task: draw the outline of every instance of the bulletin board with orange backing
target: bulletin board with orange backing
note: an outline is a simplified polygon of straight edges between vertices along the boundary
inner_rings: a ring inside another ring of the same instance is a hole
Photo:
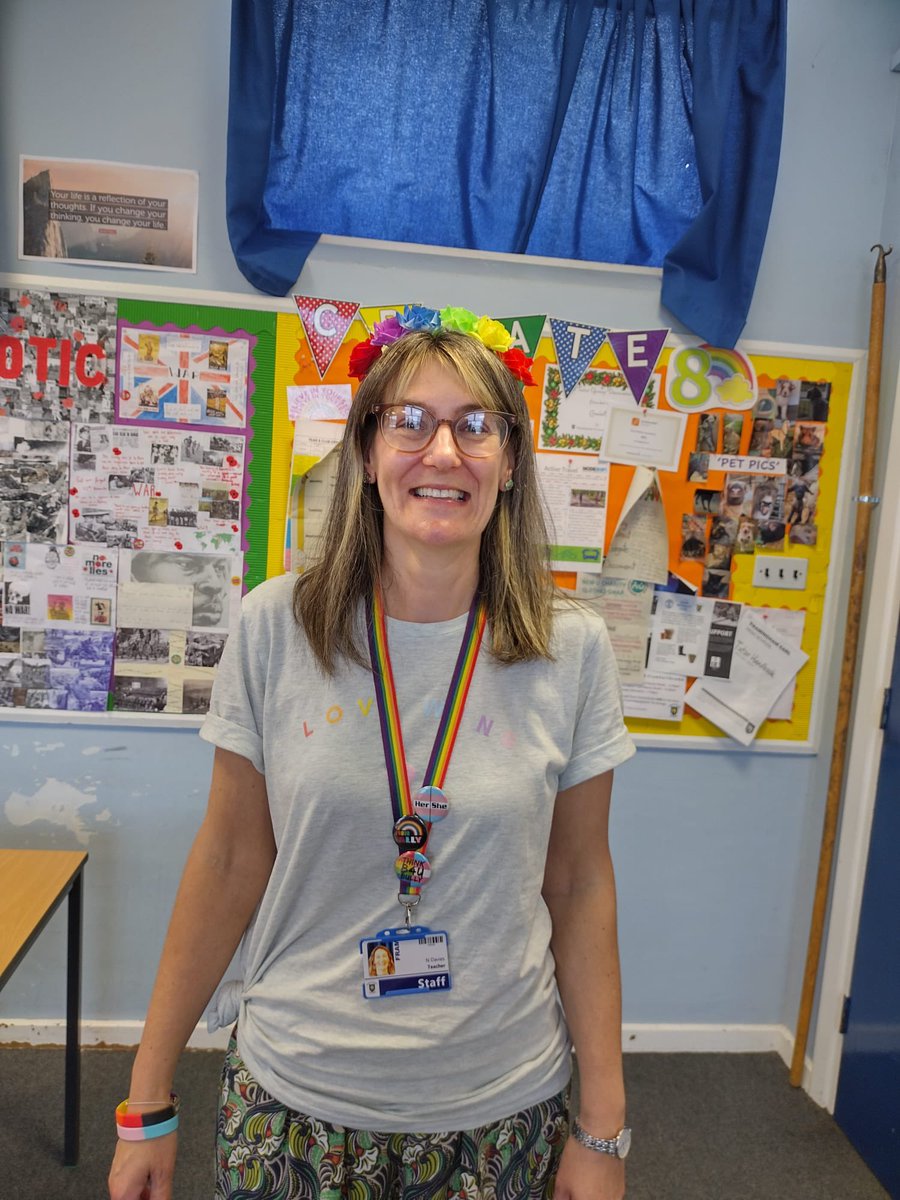
[[[760,400],[768,399],[786,380],[801,384],[808,395],[815,389],[828,397],[827,421],[796,420],[793,425],[821,428],[821,455],[818,461],[817,493],[808,513],[790,492],[792,475],[785,475],[784,517],[796,516],[798,522],[784,521],[784,540],[754,545],[752,552],[733,554],[729,566],[728,599],[758,607],[806,612],[801,647],[810,656],[797,675],[790,720],[766,720],[755,743],[786,744],[784,748],[815,749],[819,717],[815,702],[817,676],[830,647],[840,640],[835,628],[838,585],[849,537],[849,510],[845,497],[851,487],[858,440],[856,390],[858,385],[860,353],[825,358],[815,353],[753,346],[743,348],[755,371],[758,403],[743,412],[714,407],[688,417],[679,472],[660,472],[659,477],[669,537],[669,570],[703,591],[704,562],[681,559],[682,516],[695,513],[694,499],[698,492],[722,493],[732,471],[709,471],[705,481],[692,482],[688,477],[690,458],[697,445],[700,422],[705,414],[743,416],[737,457],[749,458],[760,419],[755,416]],[[806,588],[798,590],[753,586],[754,568],[758,555],[807,560]],[[675,732],[659,727],[668,723],[628,718],[632,733],[711,739],[732,744],[712,723],[687,708]],[[616,483],[629,468],[613,468],[608,526],[612,530],[624,497],[624,487]],[[665,350],[661,358],[660,409],[667,410],[668,374],[675,348]],[[814,528],[814,542],[791,540],[792,533],[801,534]],[[709,531],[716,517],[703,517]]]
[[[848,439],[848,421],[862,353],[751,344],[740,349],[755,373],[755,395],[740,408],[716,405],[688,414],[678,470],[658,472],[668,531],[670,571],[704,594],[705,559],[682,559],[683,516],[700,516],[708,536],[716,515],[703,516],[694,510],[697,492],[723,495],[729,474],[742,475],[745,471],[709,470],[705,479],[689,478],[703,417],[718,416],[717,453],[723,450],[725,417],[729,416],[729,437],[738,457],[783,455],[786,445],[764,435],[758,414],[788,383],[799,396],[791,424],[818,426],[819,452],[814,511],[794,515],[815,528],[813,539],[807,527],[804,542],[793,540],[788,522],[782,543],[755,544],[750,552],[734,553],[728,566],[727,592],[718,597],[766,608],[787,608],[806,612],[801,647],[810,656],[798,674],[790,720],[766,720],[755,743],[760,749],[813,751],[817,732],[815,694],[822,647],[834,643],[835,579],[839,574],[848,532],[847,504],[838,504],[858,435],[855,421]],[[287,510],[293,425],[287,413],[286,388],[297,385],[358,384],[346,374],[353,346],[369,337],[374,323],[403,306],[356,308],[336,352],[325,367],[315,354],[303,323],[295,313],[277,313],[267,563],[268,576],[284,572],[284,518]],[[715,726],[686,707],[681,722],[627,718],[630,731],[664,744],[720,748],[734,745]],[[557,349],[547,320],[532,318],[499,318],[509,329],[540,320],[531,345],[521,347],[534,356],[534,384],[524,390],[539,453],[555,453],[539,447],[542,398],[546,369],[557,364]],[[755,587],[751,581],[758,553],[808,559],[807,584],[802,591]],[[667,398],[674,356],[687,345],[668,339],[640,404],[675,411]],[[610,468],[604,552],[609,548],[635,468],[613,463]],[[588,365],[607,384],[629,395],[616,357],[607,339]],[[827,419],[812,421],[805,398],[814,393],[826,397]],[[556,581],[566,589],[575,588],[575,573],[559,573]],[[795,498],[787,493],[791,476],[786,472],[782,507]],[[568,446],[564,453],[578,456],[580,449]],[[583,457],[596,460],[595,450]]]

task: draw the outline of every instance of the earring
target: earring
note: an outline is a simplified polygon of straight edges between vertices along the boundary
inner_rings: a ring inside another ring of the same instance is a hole
[[[514,487],[514,481],[510,476],[505,482],[502,489],[506,492],[510,492]]]

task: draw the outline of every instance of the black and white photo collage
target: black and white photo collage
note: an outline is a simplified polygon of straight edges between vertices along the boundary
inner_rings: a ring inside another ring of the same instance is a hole
[[[234,407],[196,405],[176,368],[180,332],[167,330],[143,337],[129,364],[132,375],[147,379],[160,403],[135,419],[121,420],[117,408],[117,303],[109,298],[4,288],[0,292],[0,709],[202,714],[207,709],[215,670],[240,607],[243,579],[243,529],[247,428],[245,415],[235,424]],[[227,395],[228,336],[190,337],[193,358],[202,360],[217,389]]]

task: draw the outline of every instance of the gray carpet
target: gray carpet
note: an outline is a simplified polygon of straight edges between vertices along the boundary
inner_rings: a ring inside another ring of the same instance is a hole
[[[628,1200],[890,1200],[832,1120],[801,1092],[790,1088],[786,1068],[776,1055],[673,1055],[635,1054],[626,1056],[629,1114],[635,1139],[628,1172]],[[127,1094],[131,1052],[96,1049],[83,1051],[81,1162],[74,1168],[62,1167],[63,1051],[54,1049],[0,1048],[0,1196],[8,1200],[104,1200],[105,1177],[115,1143],[113,1107]],[[174,1200],[212,1200],[211,1157],[220,1056],[215,1052],[185,1054],[176,1084],[184,1105]]]

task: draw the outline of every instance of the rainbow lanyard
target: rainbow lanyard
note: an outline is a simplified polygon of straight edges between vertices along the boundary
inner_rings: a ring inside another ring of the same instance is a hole
[[[386,618],[381,590],[377,588],[368,609],[368,634],[371,663],[395,828],[395,839],[401,847],[404,843],[397,838],[396,830],[419,819],[410,788],[398,705],[388,646]],[[460,725],[487,621],[487,609],[484,599],[476,595],[469,611],[465,630],[419,796],[442,788]],[[418,896],[421,884],[430,877],[430,865],[423,853],[432,818],[421,822],[424,829],[424,840],[398,858],[395,868],[401,882],[401,895]]]

